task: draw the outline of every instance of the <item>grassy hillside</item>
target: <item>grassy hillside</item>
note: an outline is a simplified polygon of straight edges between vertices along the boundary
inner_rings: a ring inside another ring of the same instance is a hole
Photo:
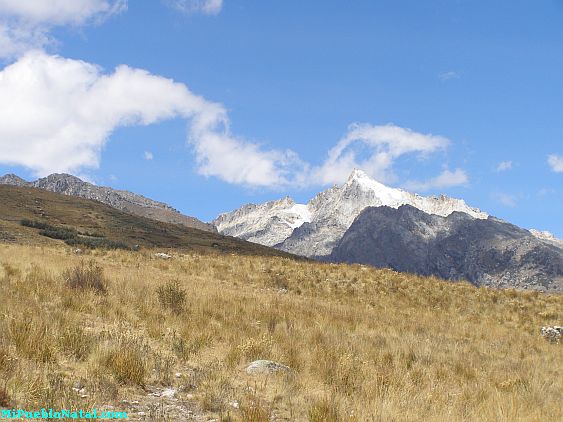
[[[30,244],[54,244],[62,242],[50,240],[38,234],[38,230],[21,226],[20,221],[24,219],[46,223],[51,226],[76,230],[81,233],[96,233],[113,242],[118,242],[132,246],[168,248],[207,252],[286,256],[290,255],[263,246],[216,234],[175,224],[161,222],[123,212],[98,202],[85,199],[57,194],[37,189],[0,185],[0,241]]]
[[[174,258],[164,261],[153,256],[156,250],[126,251],[93,250],[77,256],[65,245],[26,246],[0,243],[0,402],[1,406],[99,408],[110,405],[129,412],[130,419],[175,420],[219,418],[223,421],[307,420],[312,421],[459,421],[558,421],[562,419],[562,374],[563,348],[539,337],[541,325],[562,324],[563,297],[530,292],[498,291],[364,267],[303,262],[282,258],[173,252]],[[243,368],[258,357],[287,364],[292,371],[269,375],[248,375]],[[92,211],[89,218],[103,230],[113,224]],[[50,203],[40,205],[49,212]]]

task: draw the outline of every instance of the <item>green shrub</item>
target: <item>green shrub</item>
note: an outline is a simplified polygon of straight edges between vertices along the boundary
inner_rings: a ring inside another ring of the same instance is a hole
[[[51,228],[53,227],[48,224],[43,222],[40,222],[35,220],[23,219],[19,222],[22,226],[34,228],[39,229],[44,229]]]
[[[75,229],[61,228],[49,227],[39,231],[39,234],[43,236],[55,239],[66,240],[74,239],[77,237],[77,233]]]
[[[24,219],[19,222],[23,226],[40,229],[39,234],[43,236],[55,239],[64,240],[69,246],[81,246],[94,249],[96,248],[119,249],[131,250],[132,248],[124,242],[110,240],[105,238],[103,234],[96,232],[89,232],[79,233],[75,228],[56,227],[46,223],[33,220]]]

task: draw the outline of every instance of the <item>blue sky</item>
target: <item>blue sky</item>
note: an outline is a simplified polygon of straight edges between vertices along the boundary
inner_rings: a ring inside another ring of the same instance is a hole
[[[523,227],[548,230],[563,239],[563,1],[321,1],[143,1],[77,0],[59,10],[24,9],[14,0],[0,0],[0,52],[3,70],[0,79],[0,135],[0,173],[13,172],[29,179],[55,171],[69,171],[100,184],[133,191],[168,203],[185,213],[205,220],[249,202],[259,202],[288,195],[303,203],[322,189],[345,178],[350,166],[359,166],[390,186],[410,188],[425,194],[445,193]]]

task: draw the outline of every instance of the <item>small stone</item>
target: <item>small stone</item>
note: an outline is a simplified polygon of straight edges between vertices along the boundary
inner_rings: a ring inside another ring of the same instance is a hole
[[[146,413],[141,411],[141,412],[136,413],[139,414],[137,415],[143,417],[147,414]]]
[[[79,396],[82,398],[86,398],[89,396],[85,394],[83,394]]]
[[[287,366],[277,362],[266,360],[257,360],[250,363],[246,368],[246,372],[253,375],[256,374],[267,374],[277,372],[290,370],[291,369]]]
[[[139,405],[140,402],[136,400],[134,401],[132,401],[131,404],[134,405]]]
[[[240,405],[238,401],[233,401],[229,403],[231,407],[232,406],[234,408],[238,409]]]
[[[176,392],[177,391],[173,388],[165,388],[160,394],[161,397],[173,398],[175,396]]]
[[[175,374],[176,379],[177,378],[181,378],[182,377],[182,373],[178,373],[180,372],[176,373]]]
[[[161,259],[167,259],[165,260],[172,258],[172,256],[168,254],[160,252],[159,253],[155,253],[154,256]]]
[[[194,398],[194,395],[192,394],[188,394],[184,397],[186,397],[186,399],[190,400]]]

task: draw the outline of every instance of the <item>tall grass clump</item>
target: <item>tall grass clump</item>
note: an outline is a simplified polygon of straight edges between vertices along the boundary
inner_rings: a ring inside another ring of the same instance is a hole
[[[75,325],[71,325],[65,327],[59,338],[59,344],[64,353],[79,361],[85,360],[89,356],[94,344],[94,340],[91,335],[85,333],[81,327]]]
[[[181,314],[185,310],[186,298],[187,294],[185,290],[181,288],[179,282],[176,280],[167,282],[165,285],[158,287],[156,291],[159,303],[163,308],[171,311],[176,314]]]
[[[143,356],[143,351],[135,344],[131,342],[122,342],[116,345],[105,352],[102,359],[102,364],[113,376],[116,381],[120,384],[128,384],[142,386],[145,384],[145,378],[147,374],[147,368]]]
[[[103,272],[103,268],[94,261],[92,260],[86,264],[82,262],[74,267],[66,270],[62,275],[67,286],[73,289],[92,290],[103,295],[107,293],[106,281]]]

